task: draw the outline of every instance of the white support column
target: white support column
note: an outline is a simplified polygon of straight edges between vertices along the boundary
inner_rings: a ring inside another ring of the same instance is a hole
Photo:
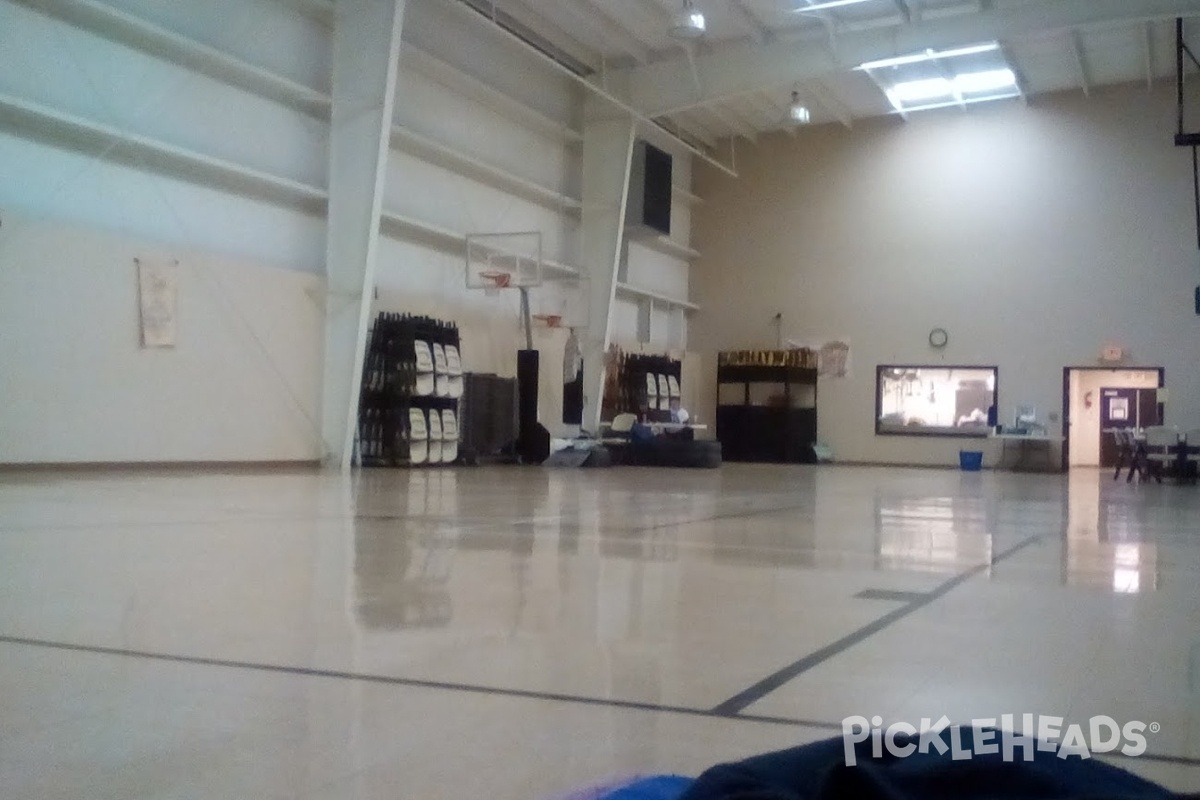
[[[367,330],[373,290],[383,192],[389,148],[405,0],[339,0],[334,11],[332,103],[326,269],[327,285],[322,424],[326,464],[346,470],[350,466],[357,416]]]
[[[604,356],[611,340],[612,328],[612,308],[624,240],[625,218],[635,131],[635,120],[629,115],[600,101],[592,100],[588,104],[584,128],[582,178],[583,207],[581,225],[581,267],[589,277],[588,286],[591,324],[582,347],[584,362],[584,429],[595,431],[599,427],[604,379]]]

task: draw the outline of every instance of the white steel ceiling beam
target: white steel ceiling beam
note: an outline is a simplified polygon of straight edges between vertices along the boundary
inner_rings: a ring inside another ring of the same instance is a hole
[[[728,135],[726,131],[721,130],[715,122],[702,114],[704,108],[695,108],[674,117],[682,126],[698,135],[709,147],[715,149],[717,140]]]
[[[712,133],[706,128],[702,128],[697,124],[690,121],[681,120],[678,115],[674,115],[665,118],[674,128],[684,136],[690,138],[695,141],[699,141],[710,148],[715,148],[716,141]]]
[[[672,18],[672,13],[667,10],[656,0],[639,0],[639,4],[656,23],[665,26],[669,24]],[[609,0],[597,0],[600,2],[609,2]]]
[[[597,19],[600,25],[626,43],[624,49],[636,58],[638,62],[643,64],[649,61],[651,51],[646,41],[637,34],[636,30],[625,24],[619,15],[614,13],[603,4],[594,0],[569,0],[585,8]]]
[[[765,107],[759,95],[749,95],[740,97],[732,103],[727,105],[730,111],[760,134],[770,129],[774,129],[781,118],[775,116],[775,112]]]
[[[671,137],[653,118],[634,107],[607,87],[569,68],[517,35],[484,16],[469,10],[464,3],[451,3],[451,7],[465,10],[464,14],[476,24],[486,27],[499,37],[525,52],[549,69],[555,71],[579,85],[588,92],[629,114],[649,131],[652,136],[669,141],[667,147],[677,146],[702,160],[731,177],[737,178],[736,168],[724,163],[690,142]],[[617,78],[627,81],[628,71],[623,71]]]
[[[769,94],[762,93],[746,96],[742,98],[752,105],[771,121],[767,130],[785,129],[793,138],[796,134],[796,125],[791,123],[788,109],[776,103]]]
[[[584,428],[598,431],[603,401],[605,355],[612,337],[613,323],[613,304],[626,234],[625,222],[636,128],[634,119],[621,113],[608,116],[613,110],[597,98],[589,98],[585,112],[581,183],[583,203],[580,231],[582,243],[580,269],[588,278],[586,285],[590,324],[583,332],[582,347],[585,397]]]
[[[563,11],[570,14],[576,23],[590,30],[605,43],[605,47],[627,54],[640,64],[649,63],[650,52],[641,42],[629,36],[605,17],[596,13],[594,8],[584,0],[559,0],[556,5]]]
[[[757,44],[765,44],[770,37],[770,32],[761,21],[745,4],[742,0],[728,0],[728,7],[734,17],[749,34]]]
[[[535,10],[524,0],[503,0],[502,7],[537,35],[558,46],[595,70],[599,69],[603,60],[603,54],[598,52],[594,45],[587,44],[543,13]]]
[[[350,467],[357,424],[363,367],[379,246],[379,230],[387,173],[390,133],[396,96],[405,0],[346,0],[337,6],[332,39],[332,101],[329,142],[329,197],[326,236],[326,289],[322,407],[323,461],[346,472]]]
[[[1143,26],[1143,46],[1147,89],[1152,89],[1154,80],[1153,26],[1152,22],[1146,22]]]
[[[689,110],[690,118],[708,129],[715,139],[730,139],[738,135],[729,123],[716,113],[712,107],[705,106]]]
[[[686,58],[673,59],[630,69],[628,102],[645,113],[658,115],[793,82],[805,81],[842,71],[868,61],[912,53],[928,48],[943,49],[984,41],[1017,39],[1028,35],[1124,21],[1132,22],[1200,15],[1200,0],[1048,0],[1042,3],[997,7],[975,14],[933,18],[927,14],[918,22],[897,28],[842,32],[838,37],[836,51],[793,39],[781,39],[761,45],[745,42],[717,48],[696,58],[702,91],[695,88]]]
[[[853,117],[849,109],[839,100],[833,94],[819,79],[807,82],[804,86],[823,108],[840,121],[843,126],[848,129],[853,129]]]
[[[757,131],[754,126],[748,123],[732,109],[725,105],[708,107],[711,113],[717,118],[732,129],[737,134],[757,145]]]
[[[1011,47],[1002,43],[1000,47],[1000,52],[1006,63],[1013,73],[1016,87],[1024,105],[1028,105],[1029,101],[1030,93],[1028,86],[1028,82],[1019,64],[1016,60]]]
[[[908,113],[903,107],[897,108],[891,104],[891,98],[887,98],[887,94],[890,88],[883,83],[873,70],[862,70],[867,76],[887,99],[889,105],[904,121],[908,121],[909,117]]]
[[[1078,31],[1074,30],[1070,32],[1070,46],[1072,53],[1079,83],[1085,96],[1090,96],[1091,86],[1091,82],[1080,35]]]

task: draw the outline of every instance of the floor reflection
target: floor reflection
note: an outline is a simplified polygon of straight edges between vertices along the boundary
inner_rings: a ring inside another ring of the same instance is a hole
[[[454,528],[434,523],[363,520],[356,524],[354,541],[355,613],[360,624],[367,630],[391,630],[444,627],[450,623],[453,611],[449,583],[457,537]]]
[[[359,516],[354,519],[354,557],[355,617],[364,629],[380,631],[445,627],[451,623],[453,608],[449,583],[459,536],[457,527],[439,520],[454,516],[458,510],[457,473],[447,470],[414,470],[405,474],[403,482],[394,496],[401,504],[396,515]],[[368,505],[374,498],[359,497],[359,505]]]
[[[875,501],[876,543],[876,568],[882,570],[957,571],[967,567],[990,563],[993,553],[993,524],[987,502],[982,498],[939,496],[920,498],[877,497]]]
[[[1113,481],[1106,470],[1079,468],[1071,471],[1068,480],[1068,520],[1066,536],[1063,544],[1062,581],[1065,585],[1103,589],[1120,594],[1133,594],[1155,591],[1159,588],[1160,577],[1158,544],[1150,539],[1153,528],[1145,502],[1134,502],[1124,493],[1105,496],[1104,488]]]
[[[812,567],[815,563],[815,523],[812,515],[795,513],[782,518],[765,520],[754,517],[740,517],[720,521],[714,524],[714,545],[713,556],[716,562],[752,566]]]

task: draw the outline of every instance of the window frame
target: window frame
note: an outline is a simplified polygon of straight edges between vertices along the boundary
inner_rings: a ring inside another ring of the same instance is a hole
[[[999,365],[975,364],[927,364],[880,364],[876,366],[875,383],[875,436],[927,437],[962,439],[974,439],[987,438],[991,432],[991,428],[971,429],[958,432],[952,429],[941,428],[933,429],[899,429],[883,426],[882,419],[883,398],[881,388],[881,380],[886,371],[897,370],[966,370],[991,371],[993,378],[993,406],[999,409],[1000,405]]]

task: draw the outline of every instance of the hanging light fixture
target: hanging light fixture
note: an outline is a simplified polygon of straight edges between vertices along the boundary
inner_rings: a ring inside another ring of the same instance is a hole
[[[789,116],[792,122],[798,124],[808,124],[812,118],[809,109],[801,103],[798,92],[792,91],[792,100],[789,109]]]
[[[702,12],[695,8],[694,0],[683,0],[682,10],[673,18],[669,33],[674,38],[684,40],[694,40],[703,36],[706,30],[706,19]]]

